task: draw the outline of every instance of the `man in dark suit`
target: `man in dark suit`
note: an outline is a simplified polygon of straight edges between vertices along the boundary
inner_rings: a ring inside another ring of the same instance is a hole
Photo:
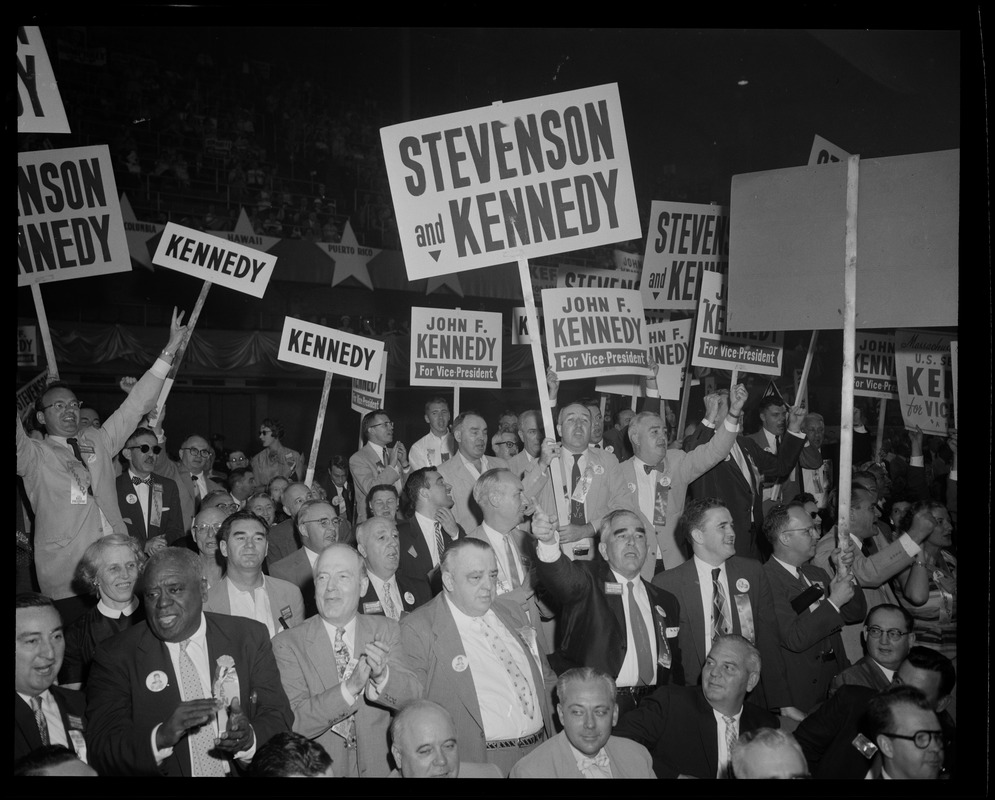
[[[697,683],[714,635],[722,633],[734,633],[744,636],[758,647],[764,662],[763,675],[751,699],[772,711],[777,709],[800,720],[803,716],[794,708],[788,686],[775,616],[772,591],[759,561],[738,556],[735,552],[736,535],[728,508],[716,498],[689,502],[675,529],[679,547],[689,540],[693,554],[691,560],[657,575],[652,582],[676,597],[680,607],[679,638],[686,683],[690,685]]]
[[[450,485],[435,467],[424,467],[411,473],[404,487],[405,507],[412,516],[397,525],[400,552],[398,572],[411,587],[419,606],[443,590],[439,568],[442,552],[453,542],[465,537],[467,533],[457,522],[452,510],[454,503]]]
[[[267,628],[254,620],[202,612],[207,590],[198,556],[182,548],[167,547],[151,556],[142,577],[141,594],[145,601],[146,621],[102,642],[96,651],[87,687],[88,724],[91,736],[92,763],[101,775],[131,775],[184,777],[221,776],[231,771],[233,761],[247,767],[257,748],[277,732],[289,730],[294,718],[282,687]]]
[[[829,688],[830,695],[844,685],[863,685],[882,691],[892,684],[895,672],[905,659],[915,642],[912,617],[906,609],[894,604],[881,604],[871,609],[866,618],[863,633],[866,655],[850,667],[843,670],[833,678]]]
[[[356,509],[355,494],[352,485],[349,480],[349,469],[348,460],[343,456],[338,454],[331,457],[328,463],[327,469],[328,481],[322,484],[326,490],[327,499],[337,508],[341,517],[353,524],[355,520]]]
[[[551,665],[558,674],[572,667],[589,666],[613,676],[618,687],[618,704],[622,715],[658,686],[668,683],[684,684],[684,677],[678,634],[680,611],[677,601],[672,594],[645,581],[640,573],[647,554],[645,525],[640,516],[626,509],[613,510],[604,516],[599,531],[599,559],[593,562],[571,561],[560,550],[557,532],[541,509],[537,509],[533,521],[533,534],[538,541],[536,565],[539,581],[560,606],[557,624],[558,649],[550,657]]]
[[[515,764],[553,733],[550,694],[556,678],[536,644],[535,632],[518,604],[496,596],[497,562],[489,543],[468,537],[452,544],[444,553],[442,567],[443,593],[401,620],[401,643],[405,664],[415,673],[422,687],[422,696],[445,707],[453,717],[462,760],[497,764],[505,776]]]
[[[179,491],[173,480],[153,472],[156,456],[162,451],[155,433],[149,428],[138,428],[128,439],[122,451],[122,455],[129,467],[115,480],[119,507],[129,535],[140,542],[146,553],[150,553],[175,541],[185,535]]]
[[[763,477],[765,473],[786,474],[792,469],[806,441],[800,429],[805,410],[794,406],[789,414],[788,433],[783,439],[777,454],[768,453],[755,441],[744,435],[739,435],[728,457],[690,484],[690,493],[693,499],[699,500],[711,497],[720,498],[730,511],[736,533],[736,553],[741,556],[763,560],[763,552],[760,548],[759,539],[764,518],[763,505]],[[685,450],[690,451],[707,441],[714,435],[716,421],[724,419],[728,411],[728,392],[720,389],[718,407],[713,418],[709,416],[685,442]]]
[[[396,524],[393,520],[380,517],[370,517],[356,527],[357,549],[365,562],[369,585],[366,591],[360,599],[359,611],[363,614],[373,614],[386,616],[394,620],[399,620],[402,614],[411,611],[419,605],[418,599],[403,577],[398,574],[399,554],[399,542]]]
[[[614,455],[622,462],[632,457],[633,453],[628,434],[629,425],[636,414],[632,409],[626,408],[617,412],[615,416],[615,423],[613,427],[605,427],[603,435],[603,441],[607,447],[611,447]]]
[[[764,450],[775,455],[779,452],[782,440],[786,431],[787,406],[779,394],[771,394],[762,398],[757,412],[761,422],[761,428],[748,436]],[[791,501],[800,492],[796,468],[792,470],[785,476],[772,471],[763,472],[763,510],[764,516],[776,505]],[[760,546],[765,546],[764,539],[759,539]]]
[[[14,761],[46,745],[65,745],[74,751],[81,760],[87,760],[86,740],[84,736],[85,697],[81,692],[62,688],[54,685],[63,661],[65,647],[62,620],[51,598],[35,593],[21,593],[15,597],[15,710]]]
[[[863,592],[856,591],[850,576],[839,573],[831,580],[826,572],[810,563],[820,535],[818,526],[800,503],[775,507],[765,521],[763,529],[773,548],[773,557],[763,566],[774,595],[774,606],[793,705],[808,714],[825,699],[831,681],[837,673],[849,666],[840,634],[843,625],[862,620],[867,610]]]
[[[778,717],[751,703],[744,703],[745,696],[759,681],[762,663],[759,651],[747,640],[735,634],[725,634],[716,639],[707,657],[700,686],[663,686],[643,701],[638,708],[621,717],[614,731],[615,735],[635,740],[648,748],[653,756],[653,769],[658,778],[692,777],[697,778],[727,777],[733,744],[740,734],[763,727],[779,728]]]

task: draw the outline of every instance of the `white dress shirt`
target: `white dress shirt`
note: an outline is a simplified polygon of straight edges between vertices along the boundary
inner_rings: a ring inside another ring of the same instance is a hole
[[[625,658],[616,678],[616,685],[620,687],[633,687],[639,684],[638,656],[630,622],[632,613],[640,613],[649,637],[651,662],[654,666],[654,677],[656,673],[657,655],[657,643],[653,618],[648,594],[639,575],[632,579],[633,585],[633,594],[638,608],[634,611],[629,604],[627,579],[612,569],[615,580],[622,585],[621,596],[626,623],[626,636],[627,646]]]
[[[380,602],[384,615],[397,620],[403,608],[399,590],[396,581],[396,575],[392,575],[386,582],[370,571],[368,577]],[[388,593],[398,616],[396,617],[390,617],[388,609],[387,597]]]
[[[274,621],[270,600],[266,587],[266,576],[262,576],[262,581],[260,585],[251,590],[245,591],[236,586],[230,579],[226,581],[231,615],[255,620],[265,624],[271,638],[279,631]]]
[[[717,710],[713,708],[713,713],[717,723],[718,755],[718,768],[716,777],[720,778],[724,777],[728,767],[731,755],[727,746],[725,737],[726,729],[726,724],[723,714]],[[742,706],[736,714],[730,715],[735,721],[735,728],[738,739],[740,722],[743,711]]]
[[[513,586],[511,575],[513,570],[520,586],[524,582],[525,573],[520,562],[520,555],[514,541],[510,542],[517,561],[513,564],[509,562],[505,540],[509,537],[493,529],[485,522],[481,527],[493,549],[497,560],[499,573],[498,577],[499,581],[504,584],[504,591],[509,591]],[[499,594],[505,592],[499,590]]]
[[[432,561],[433,566],[438,566],[440,562],[440,556],[436,542],[435,527],[436,521],[416,512],[414,517],[420,529],[422,537],[427,545]],[[448,537],[448,533],[443,530],[443,536]]]

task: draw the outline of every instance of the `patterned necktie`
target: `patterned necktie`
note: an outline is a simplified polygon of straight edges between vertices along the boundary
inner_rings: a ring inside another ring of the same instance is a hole
[[[132,483],[135,485],[144,484],[151,487],[152,485],[152,480],[150,476],[144,479],[140,478],[136,476],[132,476]]]
[[[188,733],[187,738],[190,752],[192,777],[223,777],[225,773],[221,761],[208,755],[208,751],[214,748],[215,733],[214,725],[208,722],[196,730]],[[179,671],[184,700],[205,698],[201,679],[191,658],[187,651],[189,640],[180,643]]]
[[[630,623],[636,650],[639,679],[639,685],[653,685],[655,676],[653,666],[651,645],[648,631],[642,614],[637,604],[634,594],[634,581],[628,581],[628,604]]]
[[[725,736],[726,752],[729,759],[723,767],[721,771],[722,777],[727,778],[732,778],[731,757],[732,750],[738,737],[735,717],[722,716],[726,726],[725,731]]]
[[[74,437],[67,438],[67,442],[70,446],[76,459],[82,464],[85,470],[90,471],[85,460],[84,460],[78,443],[78,439]],[[93,497],[92,482],[91,480],[91,485],[87,486],[87,493]]]
[[[603,747],[598,754],[592,757],[583,757],[580,762],[579,769],[586,778],[612,778],[609,759]]]
[[[441,559],[444,552],[446,543],[442,525],[439,521],[436,521],[434,526],[435,538],[438,555],[438,563],[441,563]]]
[[[520,588],[522,584],[519,578],[518,567],[518,560],[509,533],[503,536],[505,544],[506,556],[508,560],[509,570],[509,578],[513,589]]]
[[[42,743],[45,747],[50,744],[49,732],[46,718],[42,708],[42,701],[40,696],[35,696],[31,698],[31,703]]]
[[[336,628],[333,646],[335,657],[338,678],[341,683],[344,679],[351,657],[348,645],[344,640],[345,628]],[[346,719],[341,721],[331,728],[346,740],[347,747],[354,747],[356,742],[355,725],[355,715],[351,715]]]
[[[573,499],[572,494],[576,491],[581,478],[581,472],[579,464],[579,460],[583,454],[573,454],[574,462],[572,472],[571,495],[571,500],[570,523],[576,525],[583,525],[586,521],[583,501]]]
[[[533,719],[535,711],[531,689],[524,675],[518,666],[504,642],[498,634],[483,617],[478,617],[481,631],[492,651],[506,670],[513,684],[520,702],[522,710],[529,719]]]
[[[721,634],[729,633],[731,629],[728,618],[724,584],[720,579],[720,568],[713,568],[712,573],[712,586],[713,590],[712,607],[712,636],[713,640]]]
[[[390,582],[385,582],[384,587],[385,596],[384,603],[387,616],[392,619],[397,620],[400,616],[393,598],[393,594]]]

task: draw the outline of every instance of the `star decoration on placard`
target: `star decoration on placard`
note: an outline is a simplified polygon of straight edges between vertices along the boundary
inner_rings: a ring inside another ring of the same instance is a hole
[[[320,242],[316,245],[334,261],[334,270],[331,286],[334,287],[351,277],[355,279],[372,291],[373,286],[368,269],[368,262],[380,254],[381,249],[362,246],[358,242],[351,225],[351,220],[347,220],[339,243]]]
[[[283,240],[279,237],[273,237],[255,233],[252,225],[244,208],[241,208],[238,219],[233,231],[228,232],[218,231],[210,231],[211,234],[234,243],[246,246],[266,253]]]
[[[152,256],[147,243],[161,234],[165,226],[155,223],[138,221],[128,198],[126,194],[122,193],[120,200],[121,213],[126,235],[126,240],[131,258],[149,270],[154,271]]]
[[[451,289],[454,293],[462,297],[464,296],[464,292],[459,281],[458,273],[449,273],[451,274],[434,276],[427,278],[426,295],[430,294],[442,288],[447,287]]]

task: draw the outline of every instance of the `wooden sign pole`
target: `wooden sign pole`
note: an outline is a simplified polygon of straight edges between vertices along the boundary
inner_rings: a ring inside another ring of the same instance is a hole
[[[42,298],[40,285],[36,283],[31,283],[31,291],[34,302],[48,367],[48,381],[53,382],[59,380],[59,375],[54,352],[54,348],[48,323],[47,316]]]
[[[882,460],[881,455],[883,447],[883,443],[887,402],[887,398],[881,398],[879,404],[877,431],[875,449],[873,455],[873,460],[878,461]]]
[[[525,305],[539,399],[539,404],[546,436],[556,441],[556,432],[549,397],[546,388],[546,379],[538,319],[527,259],[520,256],[517,261],[521,286]],[[567,506],[559,458],[554,458],[550,466],[551,484],[556,503],[558,521],[563,525],[569,518],[569,510]]]
[[[838,497],[838,544],[840,548],[846,547],[850,534],[850,514],[853,434],[853,390],[855,370],[856,284],[857,246],[857,214],[859,163],[859,155],[849,157],[847,166],[846,235],[845,241],[843,359],[841,399],[840,453]],[[849,573],[849,568],[843,568],[840,572]]]
[[[795,405],[799,405],[806,396],[807,390],[807,382],[816,347],[818,331],[813,330],[802,371],[797,388],[795,398]],[[806,401],[805,406],[808,411],[808,405]]]
[[[185,354],[187,347],[211,286],[211,282],[205,281],[187,323],[187,333],[178,351],[174,354],[172,364],[167,377],[164,382],[157,401],[154,414],[149,421],[157,419],[165,404],[174,382]]]
[[[304,483],[310,486],[313,480],[316,467],[318,451],[333,377],[333,372],[329,371],[325,373],[323,386],[311,448]]]

